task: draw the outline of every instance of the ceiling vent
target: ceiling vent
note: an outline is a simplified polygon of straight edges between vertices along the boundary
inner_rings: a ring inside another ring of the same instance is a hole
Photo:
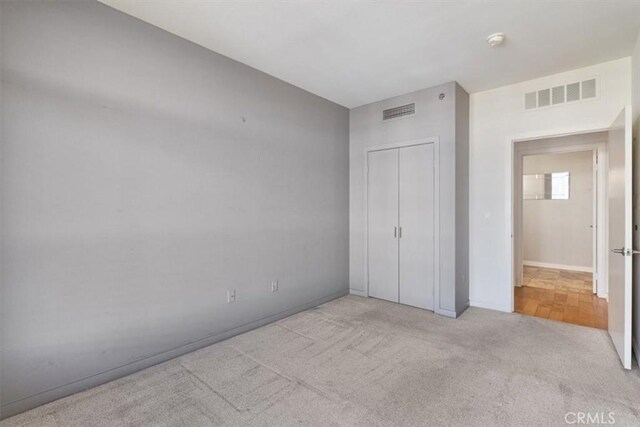
[[[524,96],[524,106],[525,110],[537,109],[585,100],[597,98],[598,86],[596,77],[592,79],[570,83],[565,85],[557,86],[526,93]]]
[[[415,103],[409,104],[384,110],[383,113],[383,120],[388,120],[415,114]]]

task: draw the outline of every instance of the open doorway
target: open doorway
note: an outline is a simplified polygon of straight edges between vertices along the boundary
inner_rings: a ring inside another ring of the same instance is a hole
[[[606,132],[516,142],[515,146],[514,219],[514,310],[523,314],[603,329],[607,329],[608,309],[606,283],[606,247],[605,243],[606,217]]]

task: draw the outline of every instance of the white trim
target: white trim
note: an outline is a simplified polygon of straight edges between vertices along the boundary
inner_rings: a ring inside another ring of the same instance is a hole
[[[505,311],[513,312],[515,308],[514,288],[515,278],[514,263],[515,250],[514,227],[514,201],[515,153],[515,143],[520,141],[541,139],[608,131],[608,128],[590,128],[572,126],[565,128],[548,131],[538,131],[508,136],[505,139],[506,170],[505,201],[505,216],[507,224],[507,232],[505,236],[506,244],[508,248],[508,264],[509,280],[505,283],[505,287],[504,291],[508,296],[509,305],[510,309]],[[606,270],[604,273],[602,278],[606,278]],[[604,241],[606,245],[606,237]]]
[[[625,145],[625,211],[625,248],[633,249],[633,201],[634,197],[633,188],[633,125],[632,106],[628,105],[624,107]],[[627,351],[626,344],[633,346],[633,335],[632,331],[633,325],[633,255],[629,256],[625,256],[625,275],[624,298],[624,344],[625,354],[621,357],[624,368],[630,370],[632,367],[632,348]]]
[[[608,204],[607,197],[607,183],[606,166],[594,170],[594,180],[596,184],[593,201],[593,211],[596,218],[592,248],[594,259],[601,260],[592,265],[594,291],[600,298],[606,298],[608,290],[607,262],[608,258],[607,245],[607,221],[606,217]],[[600,164],[605,164],[607,159],[606,142],[593,142],[589,143],[555,146],[532,147],[515,149],[514,154],[514,160],[517,156],[519,163],[514,163],[514,181],[518,174],[522,174],[522,159],[526,156],[544,154],[557,154],[588,151],[593,151],[598,155]],[[514,204],[513,225],[514,264],[523,263],[524,250],[523,239],[523,210],[521,206],[517,217]],[[521,286],[523,281],[522,270],[517,278],[514,272],[514,286]],[[513,191],[514,197],[519,192],[515,187]],[[526,139],[518,142],[531,141]],[[519,251],[515,251],[517,244]]]
[[[439,143],[439,137],[435,136],[431,137],[403,141],[393,142],[382,144],[377,144],[369,145],[364,147],[365,157],[369,152],[386,150],[390,149],[407,147],[432,143],[437,144]]]
[[[367,297],[368,296],[366,292],[365,291],[351,288],[349,290],[349,294],[355,295],[363,297]]]
[[[368,154],[371,152],[428,144],[434,144],[434,245],[436,250],[434,252],[434,313],[448,315],[449,310],[444,310],[440,308],[440,200],[440,186],[439,137],[435,136],[425,138],[381,144],[364,146],[364,225],[364,276],[365,282],[363,291],[350,290],[353,294],[369,297],[368,251]]]
[[[602,289],[604,282],[600,283],[598,275],[598,267],[599,251],[598,243],[602,244],[605,242],[599,242],[599,229],[598,227],[600,214],[599,209],[599,202],[604,195],[599,188],[599,184],[603,177],[605,168],[600,168],[599,161],[599,150],[594,150],[592,154],[592,215],[591,227],[592,233],[592,268],[592,282],[592,293],[597,294],[599,286]]]
[[[513,311],[508,307],[504,307],[500,305],[495,304],[494,302],[490,302],[474,300],[470,300],[470,306],[473,307],[498,311],[508,312]]]
[[[457,314],[456,311],[446,309],[442,309],[440,308],[436,313],[453,319],[457,318]],[[462,310],[462,314],[464,311],[466,310]]]
[[[536,267],[565,270],[572,271],[585,272],[592,273],[593,271],[592,267],[564,265],[560,264],[555,264],[542,262],[532,261],[523,260],[523,265]]]

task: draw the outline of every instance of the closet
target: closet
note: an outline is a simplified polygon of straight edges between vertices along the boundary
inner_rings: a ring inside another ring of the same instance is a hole
[[[435,198],[434,143],[426,143],[418,145],[372,151],[367,154],[368,170],[367,175],[368,263],[369,296],[431,310],[434,308],[435,262]]]
[[[469,96],[456,81],[444,84],[355,108],[350,111],[350,153],[352,166],[350,170],[350,288],[352,293],[366,297],[374,297],[432,310],[437,314],[455,318],[461,315],[469,305]],[[491,211],[473,221],[493,221]]]

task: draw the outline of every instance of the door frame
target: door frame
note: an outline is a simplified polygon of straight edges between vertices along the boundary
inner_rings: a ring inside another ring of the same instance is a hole
[[[368,156],[370,152],[389,150],[420,145],[433,144],[434,148],[434,245],[435,249],[434,254],[434,263],[435,267],[434,276],[434,312],[441,314],[440,303],[440,233],[439,229],[440,213],[440,192],[439,137],[436,136],[412,140],[408,140],[388,143],[368,145],[364,147],[364,223],[364,273],[365,283],[364,296],[369,297],[369,272],[368,263],[369,259],[368,240],[369,223],[368,218],[368,192],[369,188],[368,171],[369,169]]]
[[[509,301],[505,311],[514,312],[515,308],[514,284],[516,283],[516,269],[514,268],[516,259],[515,218],[515,201],[516,195],[514,183],[515,182],[516,166],[515,158],[517,142],[586,134],[600,132],[607,132],[610,128],[572,127],[553,132],[545,131],[537,131],[516,135],[507,136],[505,142],[506,148],[505,153],[507,157],[505,196],[506,204],[506,219],[507,223],[505,239],[508,250],[508,278],[505,282],[504,295],[506,296],[505,301]],[[608,251],[607,234],[605,236],[602,250]],[[606,279],[608,272],[606,262],[605,263],[605,270],[603,274]],[[605,158],[601,164],[607,165],[605,152]],[[604,231],[606,233],[606,226],[605,224]],[[606,193],[601,196],[606,197]],[[606,216],[604,220],[606,224]]]
[[[607,236],[606,231],[607,192],[606,165],[606,141],[579,144],[548,146],[528,148],[515,148],[514,175],[514,246],[518,249],[514,254],[514,286],[522,286],[523,279],[524,251],[524,213],[521,187],[523,171],[522,169],[524,156],[587,152],[592,152],[592,181],[593,185],[592,212],[592,263],[593,291],[601,298],[607,298],[607,268],[606,261],[608,257],[605,240]],[[515,204],[519,204],[519,210]],[[525,143],[531,140],[524,140]]]

